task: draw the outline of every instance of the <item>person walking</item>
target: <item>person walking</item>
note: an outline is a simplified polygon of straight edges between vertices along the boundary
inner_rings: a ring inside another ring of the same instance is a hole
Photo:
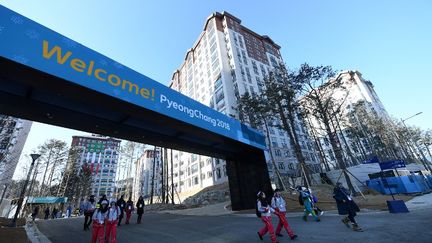
[[[303,220],[306,222],[309,214],[312,215],[316,222],[320,222],[321,221],[320,219],[315,212],[313,206],[313,201],[312,201],[310,192],[306,187],[302,187],[300,186],[296,188],[299,193],[299,200],[300,204],[304,206],[305,209],[304,210]]]
[[[85,204],[83,208],[84,208],[85,221],[84,222],[84,231],[89,230],[89,227],[92,221],[92,217],[96,207],[96,204],[94,199],[94,195],[91,195],[88,200]]]
[[[275,209],[275,210],[274,214],[278,216],[279,220],[278,227],[277,225],[276,232],[276,236],[282,237],[284,235],[280,234],[282,227],[283,226],[288,234],[288,235],[292,240],[298,237],[299,236],[295,235],[290,226],[286,218],[286,203],[284,199],[282,197],[280,193],[280,189],[275,189],[273,199],[272,197],[271,203],[271,207]]]
[[[81,198],[79,206],[79,216],[83,215],[84,211],[85,203],[84,198]]]
[[[57,218],[57,215],[58,211],[56,207],[54,207],[54,209],[52,211],[52,216],[51,214],[52,218],[53,219]]]
[[[71,217],[72,211],[73,210],[71,204],[69,204],[66,211],[66,217],[69,218]]]
[[[130,222],[131,215],[134,210],[134,206],[133,201],[129,198],[126,204],[125,213],[126,211],[126,220],[125,224],[129,224],[129,220]]]
[[[109,203],[109,202],[106,195],[104,194],[105,195],[101,195],[103,196],[99,199],[98,204],[101,204],[104,200],[108,205]]]
[[[118,226],[122,225],[121,224],[121,222],[124,216],[124,211],[126,206],[126,202],[124,200],[124,195],[121,195],[120,199],[117,200],[117,205],[120,209],[120,213],[118,222]]]
[[[273,226],[271,220],[271,213],[275,210],[268,204],[265,193],[261,191],[259,191],[257,195],[257,216],[261,218],[261,219],[264,223],[264,227],[257,232],[258,236],[260,240],[263,240],[263,236],[268,232],[269,232],[272,243],[276,243],[277,242]]]
[[[349,222],[351,221],[353,230],[358,232],[363,231],[361,227],[358,224],[355,219],[356,213],[360,211],[359,207],[357,205],[352,198],[351,194],[350,194],[349,190],[342,186],[342,183],[338,182],[337,181],[335,188],[334,187],[333,197],[336,201],[338,212],[341,215],[347,215],[341,220],[348,228],[350,227]]]
[[[37,216],[39,212],[39,206],[36,206],[33,211],[31,215],[33,223],[35,220],[35,219]]]
[[[44,220],[48,220],[49,219],[50,211],[49,207],[47,207],[44,212],[45,213]]]
[[[120,208],[115,204],[117,203],[113,200],[112,200],[107,214],[106,221],[105,243],[111,242],[112,243],[116,243],[117,228],[118,218],[119,220]]]
[[[108,208],[108,204],[107,201],[102,201],[101,204],[98,204],[97,207],[94,212],[92,218],[93,223],[92,230],[92,235],[91,242],[94,243],[98,242],[99,243],[105,243],[105,238],[104,240],[105,234],[105,222],[107,215]]]
[[[138,214],[137,220],[137,224],[141,224],[142,216],[144,212],[144,205],[145,207],[144,201],[142,196],[140,196],[138,200],[136,205],[137,211],[137,216]]]

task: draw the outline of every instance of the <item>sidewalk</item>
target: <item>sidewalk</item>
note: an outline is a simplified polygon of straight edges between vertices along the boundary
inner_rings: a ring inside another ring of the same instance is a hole
[[[227,202],[219,203],[206,206],[202,207],[188,209],[176,210],[166,210],[158,212],[160,213],[164,213],[182,215],[204,216],[216,216],[233,214],[235,212],[226,209],[225,206],[231,203],[228,200]]]
[[[428,193],[430,194],[426,194],[419,196],[415,197],[407,202],[405,203],[408,209],[410,210],[414,210],[419,209],[428,208],[432,207],[432,193]]]

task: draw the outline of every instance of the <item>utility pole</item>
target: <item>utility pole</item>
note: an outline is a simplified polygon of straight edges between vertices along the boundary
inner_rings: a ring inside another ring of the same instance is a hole
[[[405,121],[409,119],[418,115],[422,114],[422,112],[421,112],[416,113],[416,114],[409,117],[405,119],[401,119],[402,122],[409,135],[410,139],[408,140],[412,140],[416,149],[417,149],[422,157],[421,161],[425,168],[431,172],[432,172],[432,171],[431,167],[427,164],[427,160],[426,157],[421,149],[420,149],[416,140],[412,138],[412,135],[405,123]]]
[[[13,219],[10,225],[12,227],[16,227],[16,222],[21,209],[24,198],[25,192],[26,192],[26,188],[28,184],[35,162],[41,155],[39,154],[31,154],[32,162],[30,168],[28,172],[27,177],[22,189],[19,200],[18,201],[17,208]]]
[[[173,152],[171,148],[171,201],[173,205],[174,203],[174,186],[173,171]]]
[[[154,146],[153,159],[152,173],[151,186],[151,191],[150,204],[153,204],[154,188],[154,182],[155,172],[156,156],[156,146]]]
[[[162,156],[162,152],[165,152],[164,150],[164,149],[161,148],[161,169],[160,173],[161,179],[161,191],[162,203],[165,203],[165,185],[164,172],[165,168],[164,163],[165,163],[165,159],[164,157],[165,153]]]

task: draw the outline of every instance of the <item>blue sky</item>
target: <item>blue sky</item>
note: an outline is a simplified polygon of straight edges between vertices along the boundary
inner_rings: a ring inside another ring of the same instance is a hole
[[[1,4],[97,51],[123,64],[164,84],[168,83],[174,70],[181,64],[187,49],[191,47],[201,32],[206,18],[215,11],[227,11],[241,19],[243,25],[263,35],[268,35],[282,47],[281,51],[286,64],[294,68],[305,62],[314,65],[332,65],[336,70],[355,69],[360,71],[365,78],[373,82],[376,90],[388,112],[397,118],[406,118],[420,111],[424,113],[409,120],[407,124],[420,126],[425,129],[432,129],[432,113],[429,107],[431,103],[432,78],[429,74],[432,68],[432,1],[376,1],[372,0],[354,1],[286,1],[231,1],[227,0],[211,1],[196,0],[168,1],[116,1],[112,0],[88,1],[56,1],[40,0],[12,1],[0,0]],[[25,152],[36,146],[54,134],[70,143],[70,136],[76,132],[35,124],[25,148]]]

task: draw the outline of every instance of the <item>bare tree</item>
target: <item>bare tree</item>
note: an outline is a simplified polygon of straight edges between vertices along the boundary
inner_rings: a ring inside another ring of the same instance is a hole
[[[332,124],[334,117],[339,115],[341,104],[340,100],[336,100],[334,93],[345,88],[339,76],[330,81],[329,80],[335,76],[335,73],[330,66],[322,66],[312,67],[307,64],[303,64],[297,72],[297,77],[295,82],[302,87],[303,92],[302,95],[301,108],[305,114],[311,116],[324,126],[324,130],[329,140],[337,162],[339,166],[342,170],[349,189],[354,192],[355,191],[350,178],[346,170],[347,166],[344,158],[341,144],[339,139],[338,139],[336,127]]]

